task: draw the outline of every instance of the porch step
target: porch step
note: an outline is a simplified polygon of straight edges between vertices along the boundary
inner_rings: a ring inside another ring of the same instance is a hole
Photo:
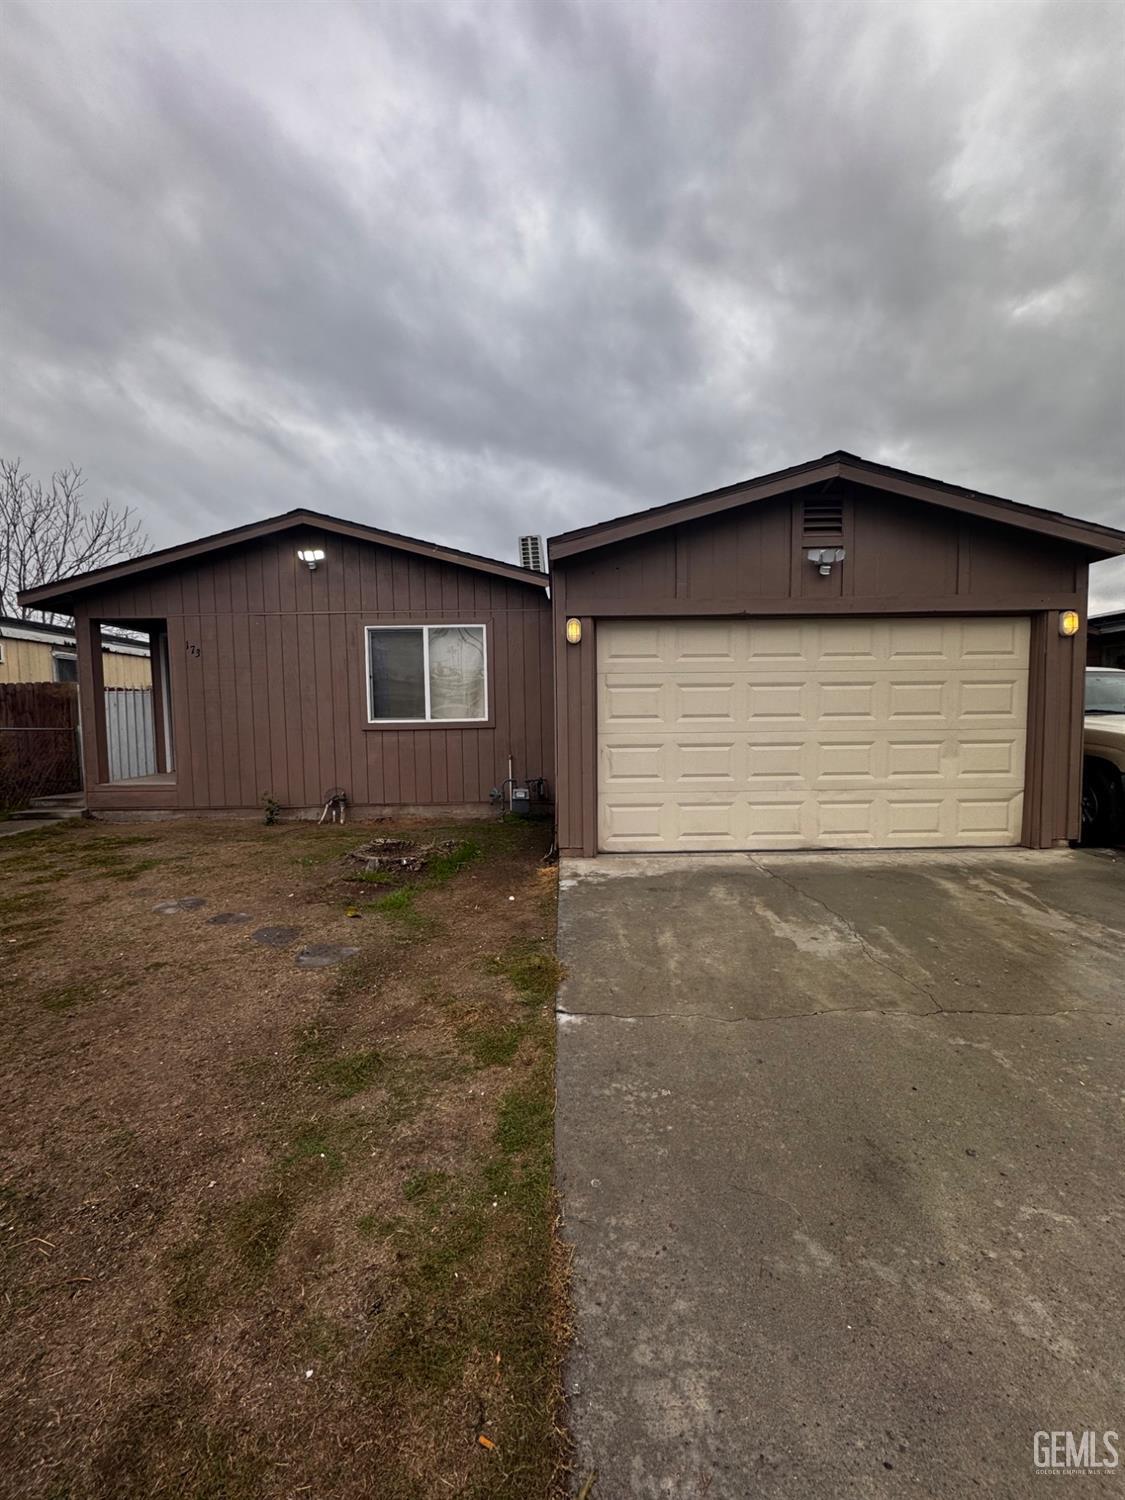
[[[75,794],[63,794],[32,799],[28,807],[9,813],[9,820],[32,821],[56,821],[83,817],[85,810],[85,796],[81,793]]]

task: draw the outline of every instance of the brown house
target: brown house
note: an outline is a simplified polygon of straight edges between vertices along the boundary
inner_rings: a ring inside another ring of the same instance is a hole
[[[482,810],[506,779],[556,781],[557,836],[563,852],[1024,845],[1043,847],[1078,836],[1088,564],[1125,551],[1125,533],[876,465],[841,452],[789,470],[553,538],[547,575],[302,510],[25,593],[21,602],[76,616],[88,802],[92,811],[250,811],[268,794],[290,812],[318,811],[336,787],[357,811],[412,808]],[[102,623],[149,631],[154,643],[156,776],[110,780],[100,653],[92,648]]]
[[[553,779],[550,616],[546,574],[302,510],[25,592],[22,602],[75,616],[88,807],[94,812],[246,812],[271,797],[290,813],[319,813],[329,792],[342,789],[356,813],[409,808],[483,809],[508,777]],[[152,644],[156,775],[110,780],[101,653],[91,648],[106,623],[149,633]]]
[[[1125,533],[906,473],[838,452],[796,468],[555,537],[549,545],[556,646],[557,814],[559,845],[566,852],[1010,845],[1044,847],[1078,837],[1088,564],[1125,551]]]

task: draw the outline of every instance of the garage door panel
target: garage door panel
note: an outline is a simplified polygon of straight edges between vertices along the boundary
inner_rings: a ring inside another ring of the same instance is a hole
[[[787,782],[795,785],[805,778],[804,763],[809,752],[808,741],[775,736],[746,744],[744,759],[746,784],[754,784]]]
[[[1022,685],[1011,675],[997,676],[982,679],[978,676],[957,683],[957,706],[956,717],[963,721],[970,720],[979,721],[985,719],[1005,721],[1011,723],[1022,722],[1026,716],[1025,696],[1020,691]]]
[[[672,724],[688,727],[702,723],[732,726],[737,720],[742,687],[729,678],[718,681],[691,681],[678,676],[672,680],[671,695]]]
[[[636,681],[619,679],[603,685],[599,698],[599,724],[604,729],[634,725],[663,725],[667,719],[666,694],[663,683],[655,678],[650,680]]]
[[[960,620],[961,639],[960,658],[975,665],[991,665],[1002,667],[1007,664],[1026,672],[1028,657],[1028,623],[1026,619],[996,618],[979,618]]]
[[[1018,738],[1006,735],[996,735],[991,738],[962,739],[957,746],[956,773],[961,780],[998,778],[1011,779],[1022,778],[1022,764],[1024,753],[1024,738],[1022,733]]]
[[[957,657],[959,648],[951,639],[949,628],[939,620],[897,620],[886,622],[887,638],[886,660],[893,665],[920,665],[939,668],[950,665]]]
[[[880,774],[881,746],[869,739],[810,742],[812,770],[808,773],[813,783],[834,782],[856,779],[872,781]]]
[[[798,680],[778,681],[752,681],[748,683],[742,722],[761,724],[803,726],[807,717],[807,710],[805,706],[805,683]]]
[[[840,680],[822,677],[822,681],[811,683],[811,715],[814,720],[828,726],[859,721],[874,723],[879,716],[879,700],[881,696],[877,683],[871,680]]]
[[[738,786],[745,789],[779,787],[812,791],[851,786],[858,788],[877,782],[893,790],[909,785],[956,784],[968,790],[993,788],[997,782],[1019,783],[1024,752],[1023,738],[997,732],[968,740],[951,733],[941,736],[896,733],[895,738],[831,734],[798,738],[771,732],[751,741],[745,736],[721,740],[705,735],[655,735],[636,740],[617,737],[600,747],[600,779],[603,786],[633,788],[640,783],[672,793],[677,785]]]
[[[698,743],[675,741],[671,747],[670,763],[673,780],[685,783],[733,784],[744,779],[740,773],[740,763],[744,758],[745,747],[732,742]]]
[[[1022,793],[1009,796],[990,796],[968,795],[957,800],[956,807],[956,830],[959,835],[998,842],[1016,843],[1022,817]]]
[[[832,631],[812,630],[815,646],[811,653],[814,666],[829,667],[845,664],[857,664],[874,665],[886,656],[885,627],[874,621],[842,621],[835,621]]]
[[[684,622],[665,628],[663,635],[665,649],[660,653],[670,668],[686,667],[707,670],[735,667],[738,663],[733,642],[734,626],[702,620]]]
[[[605,849],[859,847],[1017,843],[1020,834],[1026,729],[1028,626],[1027,620],[872,620],[809,619],[796,621],[686,621],[609,623],[599,628],[599,813],[601,846]]]
[[[834,793],[826,797],[797,800],[790,797],[709,800],[700,796],[676,796],[663,802],[613,798],[602,821],[602,847],[608,851],[760,849],[809,847],[866,848],[946,847],[961,844],[984,847],[1009,846],[1018,841],[1022,817],[1022,795],[965,799],[950,793],[929,797]]]
[[[806,667],[810,665],[809,652],[814,644],[814,634],[808,630],[802,622],[760,621],[745,623],[740,639],[742,647],[736,642],[731,645],[742,665],[766,669],[777,666],[787,670],[795,666]]]
[[[635,786],[639,781],[661,786],[666,778],[664,766],[664,741],[656,740],[649,743],[633,743],[621,742],[604,745],[601,755],[603,783],[610,785],[627,784]]]

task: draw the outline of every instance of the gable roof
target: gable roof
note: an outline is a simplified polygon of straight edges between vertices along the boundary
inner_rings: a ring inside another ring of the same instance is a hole
[[[548,575],[511,564],[306,509],[298,508],[270,518],[149,553],[133,559],[23,590],[18,594],[19,604],[67,612],[66,608],[78,595],[101,586],[177,564],[190,562],[226,548],[298,528],[310,528],[376,544],[541,588],[548,587]]]
[[[828,480],[844,479],[906,498],[1014,526],[1086,548],[1102,558],[1125,553],[1125,531],[1063,515],[878,464],[839,449],[818,459],[695,496],[557,535],[549,539],[549,555],[552,562],[587,551],[781,495]]]

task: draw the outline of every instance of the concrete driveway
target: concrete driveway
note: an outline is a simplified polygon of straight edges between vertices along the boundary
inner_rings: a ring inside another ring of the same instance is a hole
[[[558,1157],[567,1238],[573,1243],[577,1342],[568,1372],[579,1484],[596,1468],[592,1500],[707,1497],[1026,1496],[1048,1481],[1033,1469],[1036,1430],[1117,1430],[1125,1444],[1125,859],[1097,853],[982,853],[620,857],[564,862],[561,878]],[[1099,1471],[1097,1493],[1116,1491],[1125,1472]]]

